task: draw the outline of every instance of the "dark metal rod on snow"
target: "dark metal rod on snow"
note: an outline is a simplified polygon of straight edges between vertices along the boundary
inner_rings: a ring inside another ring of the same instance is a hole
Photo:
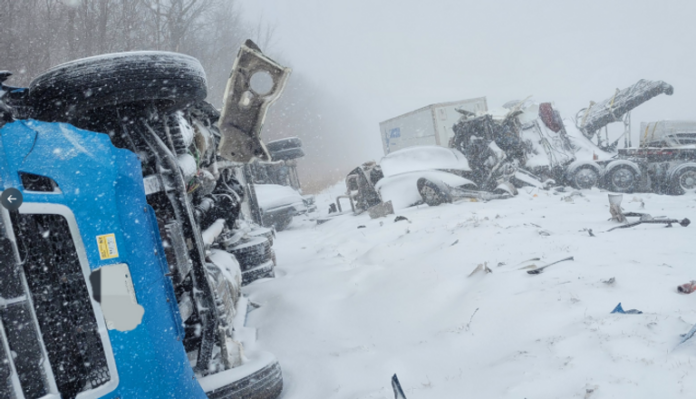
[[[566,258],[549,264],[539,268],[527,271],[528,274],[538,274],[542,273],[544,269],[561,262],[572,260],[575,258],[571,256],[571,257]]]

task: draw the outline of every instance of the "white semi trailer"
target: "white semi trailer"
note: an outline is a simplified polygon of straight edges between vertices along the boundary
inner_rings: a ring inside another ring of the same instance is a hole
[[[448,147],[450,139],[455,135],[451,127],[459,120],[462,114],[456,110],[460,109],[474,113],[488,111],[487,102],[485,97],[444,103],[433,104],[384,121],[380,123],[380,129],[385,156],[391,152],[412,146],[433,145]]]

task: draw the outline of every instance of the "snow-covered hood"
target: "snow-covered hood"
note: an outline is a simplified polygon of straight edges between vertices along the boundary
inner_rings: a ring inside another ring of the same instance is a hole
[[[290,187],[272,184],[255,184],[254,186],[261,211],[267,212],[279,209],[292,207],[299,211],[306,208],[302,196],[296,191]]]
[[[435,146],[415,146],[393,152],[381,159],[380,164],[384,176],[387,177],[409,172],[432,170],[452,170],[471,171],[467,159],[462,153],[455,149]]]

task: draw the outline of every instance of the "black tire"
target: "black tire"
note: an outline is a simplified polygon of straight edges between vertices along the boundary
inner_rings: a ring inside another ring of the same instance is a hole
[[[286,138],[278,140],[272,141],[266,144],[266,148],[267,148],[269,152],[275,152],[288,149],[294,148],[298,148],[302,147],[302,143],[300,139],[296,137],[289,137],[291,138]]]
[[[417,182],[417,187],[423,201],[430,206],[437,206],[444,203],[451,203],[452,199],[450,191],[446,185],[439,181],[435,181],[424,178],[420,178]]]
[[[66,120],[75,115],[93,109],[120,105],[129,103],[156,102],[163,104],[169,109],[183,108],[188,105],[203,100],[207,94],[205,74],[199,60],[183,54],[163,52],[131,52],[111,54],[81,59],[56,66],[38,77],[30,84],[28,98],[35,111],[35,118],[47,120]]]
[[[299,148],[291,148],[273,152],[270,152],[271,158],[274,161],[287,160],[291,160],[303,157],[305,156],[303,149],[298,147]]]
[[[241,271],[245,271],[272,260],[273,258],[273,253],[270,242],[264,237],[256,237],[244,243],[239,243],[230,248],[225,249],[229,252],[233,254],[240,264]]]
[[[575,169],[572,173],[568,178],[570,184],[573,188],[578,189],[590,189],[593,187],[598,186],[600,179],[600,172],[590,165],[584,165]]]
[[[265,227],[259,227],[246,234],[251,237],[264,237],[269,240],[271,246],[272,246],[275,238],[275,234],[273,230],[273,229]]]
[[[688,192],[692,193],[696,191],[696,165],[685,165],[675,170],[675,171],[670,178],[670,187],[672,192],[676,195],[682,195]]]
[[[614,167],[609,170],[604,177],[606,186],[611,192],[626,193],[631,193],[635,191],[638,186],[640,175],[636,172],[634,168],[626,164],[622,164]]]
[[[228,385],[206,393],[209,399],[274,399],[278,397],[282,391],[283,385],[282,371],[277,361],[257,371]]]
[[[252,282],[262,278],[275,278],[275,273],[274,269],[275,265],[273,262],[267,262],[250,269],[242,272],[242,286],[246,286]]]

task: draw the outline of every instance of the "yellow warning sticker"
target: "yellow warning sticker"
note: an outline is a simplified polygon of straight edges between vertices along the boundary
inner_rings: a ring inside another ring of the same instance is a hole
[[[98,247],[101,260],[109,259],[118,257],[118,250],[115,237],[115,234],[107,234],[103,235],[97,236]]]

